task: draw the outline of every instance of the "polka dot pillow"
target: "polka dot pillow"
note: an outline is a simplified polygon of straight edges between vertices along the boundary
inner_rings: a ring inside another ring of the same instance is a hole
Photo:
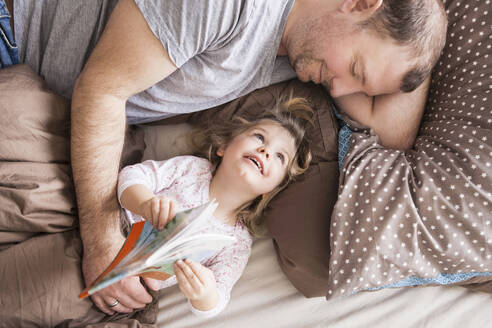
[[[384,149],[369,132],[352,134],[350,150],[345,159],[340,181],[339,197],[333,212],[330,230],[331,251],[327,298],[345,296],[362,291],[394,287],[446,284],[463,284],[492,280],[492,97],[491,93],[492,70],[491,46],[492,8],[490,0],[450,1],[443,1],[447,9],[449,21],[447,44],[433,74],[427,107],[414,149],[406,152]]]

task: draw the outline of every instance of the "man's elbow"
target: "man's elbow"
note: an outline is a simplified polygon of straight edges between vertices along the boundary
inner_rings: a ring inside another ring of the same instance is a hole
[[[381,143],[385,148],[394,149],[405,151],[412,149],[414,145],[416,139],[416,135],[412,134],[413,135],[401,135],[392,134],[388,135],[382,134],[378,134],[376,130],[376,133],[379,137]]]

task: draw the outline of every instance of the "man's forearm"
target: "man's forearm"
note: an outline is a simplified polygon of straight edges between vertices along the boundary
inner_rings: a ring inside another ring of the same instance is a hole
[[[411,148],[415,140],[423,113],[426,101],[429,82],[428,78],[421,86],[411,93],[398,93],[373,97],[368,97],[362,94],[350,95],[335,99],[335,101],[340,109],[353,119],[373,129],[378,136],[385,147],[405,150]]]
[[[176,68],[163,46],[150,29],[144,17],[133,0],[120,0],[113,11],[102,35],[78,79],[72,98],[72,138],[71,143],[72,163],[79,211],[82,239],[86,252],[95,245],[101,247],[111,242],[109,237],[119,232],[118,207],[116,195],[117,176],[124,139],[125,121],[125,102],[132,96],[150,87],[173,72]],[[84,259],[93,257],[85,254]]]
[[[91,253],[94,248],[103,247],[107,243],[112,243],[111,237],[119,233],[119,208],[116,196],[117,179],[121,154],[124,141],[125,121],[124,100],[115,97],[98,95],[94,93],[82,83],[78,83],[75,89],[72,101],[71,132],[71,159],[78,204],[80,228],[85,251]]]
[[[82,261],[82,270],[86,284],[91,283],[110,263],[117,254],[125,239],[120,232],[119,209],[116,193],[117,179],[124,139],[125,121],[125,103],[132,96],[149,88],[171,74],[176,68],[161,42],[153,33],[134,0],[119,0],[111,14],[103,32],[88,60],[76,84],[72,99],[72,132],[71,144],[72,164],[78,204],[81,235],[84,249]],[[106,314],[113,315],[114,311],[123,309],[128,311],[150,302],[152,298],[139,281],[132,277],[123,280],[90,296],[95,305]],[[107,307],[115,299],[121,303],[115,308]]]
[[[406,150],[412,148],[416,138],[425,107],[430,79],[428,78],[414,91],[410,93],[401,93],[379,96],[374,98],[373,110],[375,130],[382,142],[386,147]]]

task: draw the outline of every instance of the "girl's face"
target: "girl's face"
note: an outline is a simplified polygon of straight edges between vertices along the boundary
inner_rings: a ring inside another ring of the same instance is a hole
[[[241,188],[246,188],[245,192],[248,191],[255,197],[270,192],[282,182],[286,174],[290,163],[295,155],[295,140],[287,130],[276,123],[271,121],[266,120],[249,129],[232,139],[228,145],[220,148],[217,152],[219,156],[223,157],[219,169],[231,179],[231,183],[239,183]]]

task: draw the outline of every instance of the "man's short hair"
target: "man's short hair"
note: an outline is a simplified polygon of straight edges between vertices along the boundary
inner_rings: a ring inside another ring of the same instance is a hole
[[[410,92],[416,89],[425,79],[430,73],[433,67],[436,63],[445,44],[447,25],[447,20],[445,11],[441,0],[383,0],[382,4],[375,14],[365,21],[361,23],[361,27],[370,29],[385,37],[390,37],[400,45],[407,46],[411,49],[411,55],[417,59],[418,63],[405,74],[399,89],[404,92]]]

